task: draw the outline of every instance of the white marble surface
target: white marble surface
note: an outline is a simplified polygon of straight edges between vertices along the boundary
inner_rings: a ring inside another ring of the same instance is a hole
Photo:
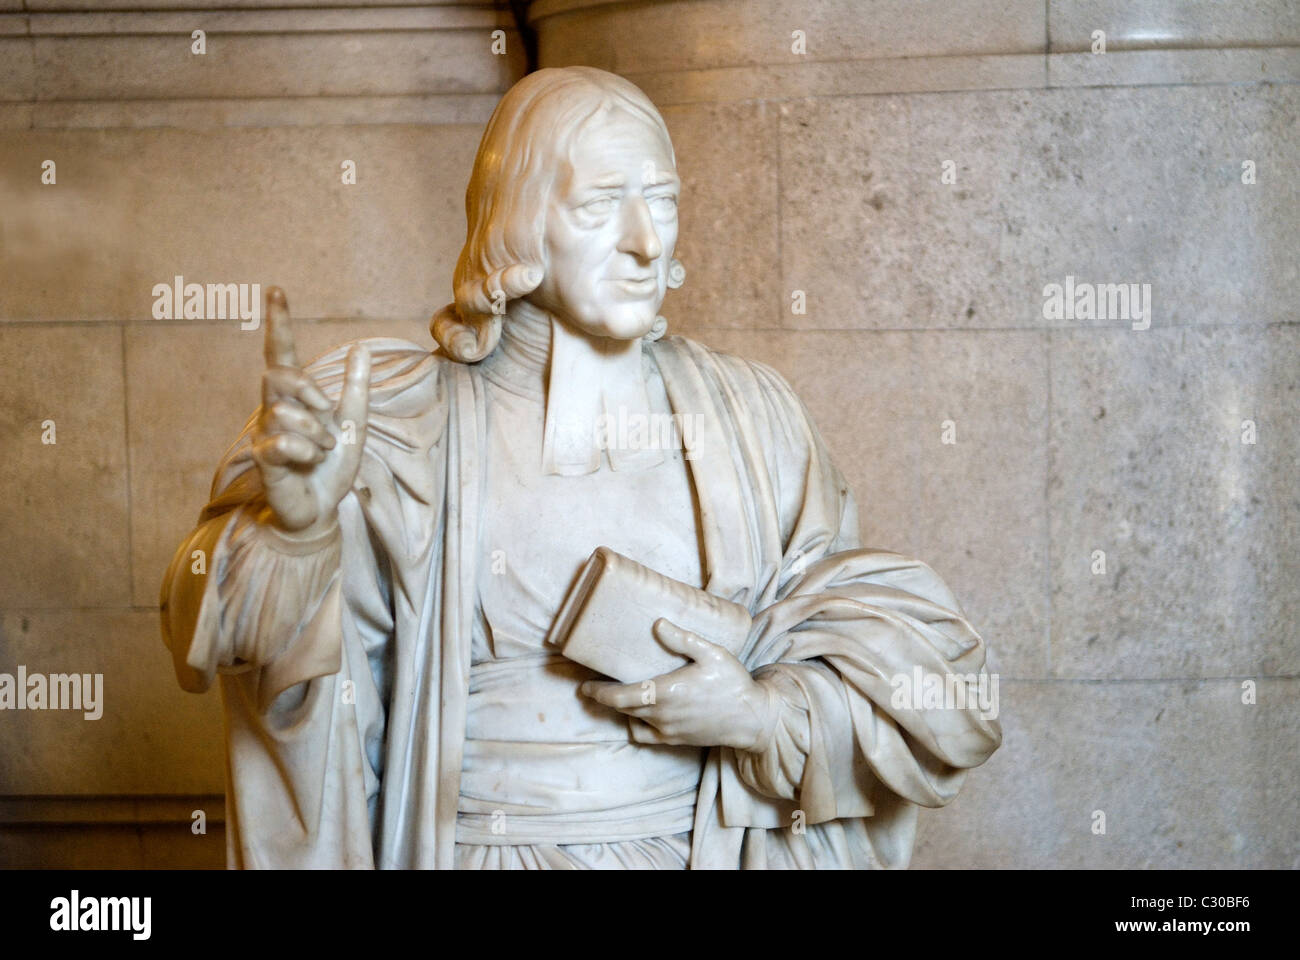
[[[454,276],[455,301],[433,317],[439,353],[397,340],[361,340],[302,367],[280,288],[267,292],[262,404],[216,473],[211,502],[167,570],[161,596],[163,633],[183,688],[203,693],[220,673],[227,716],[230,785],[229,864],[234,867],[433,867],[880,868],[908,864],[918,808],[944,806],[1000,743],[996,678],[985,674],[986,645],[928,565],[860,544],[855,501],[799,400],[773,371],[675,337],[661,343],[663,297],[685,277],[675,254],[681,185],[667,128],[656,109],[630,82],[588,67],[533,73],[507,93],[484,134],[467,194],[468,237]],[[624,552],[601,602],[585,600],[576,635],[627,648],[609,671],[627,683],[555,662],[562,603],[587,554],[604,549]],[[656,676],[622,665],[654,643],[678,657]],[[650,429],[655,420],[690,420],[681,436]],[[961,692],[922,700],[924,683]],[[641,433],[610,430],[610,421],[640,423]]]

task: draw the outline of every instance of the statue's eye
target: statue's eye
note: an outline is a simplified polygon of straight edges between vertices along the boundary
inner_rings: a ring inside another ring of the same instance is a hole
[[[655,213],[664,214],[670,213],[676,209],[677,205],[677,198],[669,193],[648,198],[648,202],[652,209]]]
[[[613,211],[615,200],[610,197],[600,197],[589,201],[582,205],[581,209],[589,214],[596,216],[605,216]]]

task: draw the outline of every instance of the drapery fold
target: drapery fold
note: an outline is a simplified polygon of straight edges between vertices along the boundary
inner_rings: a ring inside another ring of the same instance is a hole
[[[697,806],[691,865],[697,868],[747,866],[856,867],[905,866],[911,852],[917,805],[942,806],[955,796],[968,768],[983,763],[1002,741],[999,724],[975,710],[895,709],[893,679],[921,667],[927,674],[977,676],[984,670],[984,643],[962,614],[950,591],[928,566],[899,555],[860,547],[856,502],[802,403],[779,375],[764,365],[718,354],[677,338],[655,353],[675,410],[704,412],[703,447],[690,462],[703,515],[721,518],[742,510],[745,522],[717,523],[710,538],[708,588],[748,605],[756,620],[740,660],[770,684],[779,671],[787,703],[807,709],[806,749],[796,712],[790,736],[774,737],[765,754],[753,757],[725,747],[710,750]],[[797,796],[787,796],[772,773],[799,770]]]
[[[228,851],[232,867],[454,867],[457,800],[463,756],[487,419],[479,372],[399,340],[366,340],[373,359],[370,413],[359,477],[339,507],[339,526],[308,550],[266,531],[260,477],[249,455],[250,424],[223,460],[198,527],[180,548],[163,584],[163,633],[186,689],[203,689],[220,672],[227,715]],[[690,864],[695,867],[904,867],[910,855],[917,807],[949,803],[969,768],[983,762],[1001,742],[997,722],[975,711],[894,707],[891,678],[914,671],[980,675],[985,646],[942,581],[925,564],[859,545],[855,502],[799,399],[773,370],[671,337],[647,347],[662,372],[674,413],[698,417],[687,455],[703,528],[706,590],[748,606],[756,620],[741,661],[782,699],[782,718],[764,748],[751,754],[718,747],[709,752],[696,804]],[[307,368],[327,395],[338,398],[347,350],[340,346]],[[191,571],[192,551],[206,550],[207,574]]]

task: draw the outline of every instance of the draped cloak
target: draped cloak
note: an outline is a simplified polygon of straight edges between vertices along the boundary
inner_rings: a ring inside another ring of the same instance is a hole
[[[401,340],[373,339],[369,414],[359,475],[339,506],[339,525],[313,542],[291,541],[273,528],[249,447],[255,416],[221,462],[198,526],[177,552],[162,586],[163,633],[183,687],[202,691],[220,673],[227,735],[227,847],[231,868],[452,868],[454,859],[482,517],[487,423],[481,372]],[[691,868],[904,867],[911,856],[918,806],[940,807],[956,796],[968,769],[985,761],[1001,742],[998,721],[975,709],[923,709],[918,697],[899,703],[891,678],[923,674],[975,678],[984,672],[985,647],[947,587],[926,564],[859,544],[855,501],[801,402],[775,371],[675,336],[644,346],[662,375],[673,411],[695,419],[687,437],[687,462],[699,509],[706,590],[749,608],[755,622],[740,659],[750,671],[780,668],[794,681],[807,707],[807,741],[786,773],[798,787],[782,798],[757,789],[756,756],[724,746],[709,749],[698,792],[690,857]],[[306,368],[327,395],[339,397],[347,346],[326,354]]]

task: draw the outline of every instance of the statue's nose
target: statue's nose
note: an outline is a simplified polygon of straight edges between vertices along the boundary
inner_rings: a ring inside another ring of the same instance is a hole
[[[662,248],[648,204],[644,197],[631,197],[626,207],[624,227],[618,248],[620,252],[629,253],[644,261],[653,261],[662,254]]]

